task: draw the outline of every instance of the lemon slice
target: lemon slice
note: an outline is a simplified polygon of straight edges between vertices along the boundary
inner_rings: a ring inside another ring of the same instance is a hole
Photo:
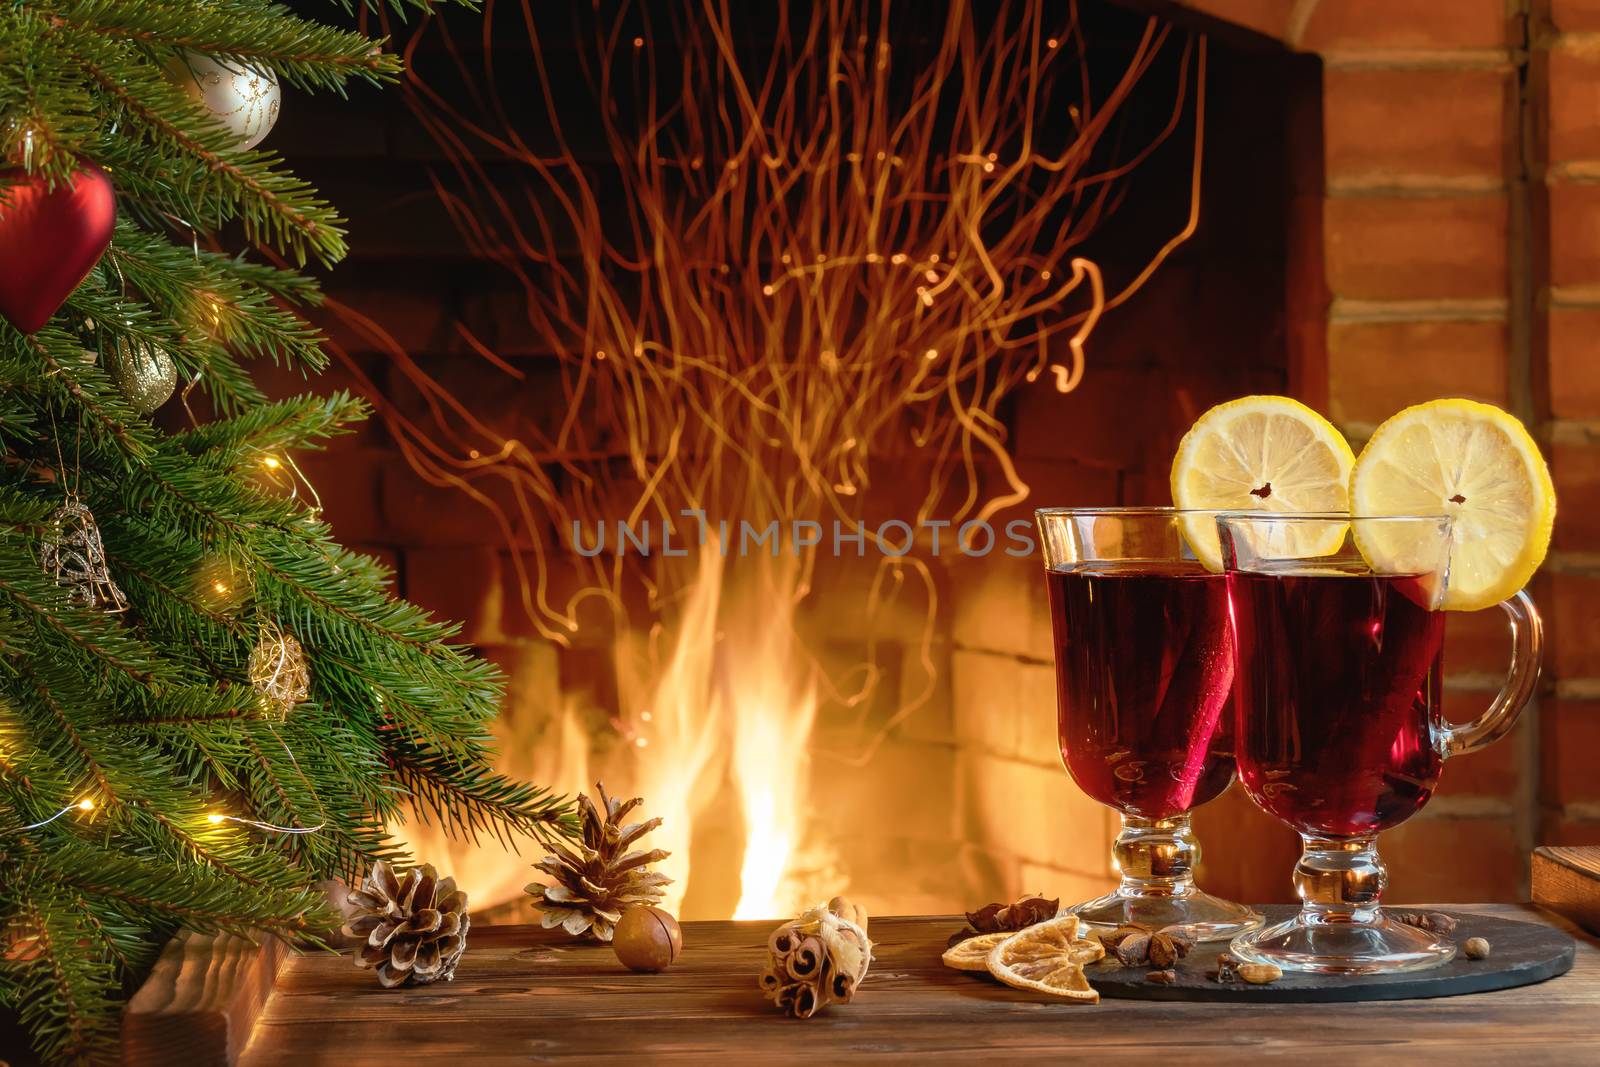
[[[1104,957],[1104,947],[1096,940],[1078,937],[1080,923],[1076,915],[1067,915],[1029,927],[1007,937],[992,948],[987,960],[987,968],[993,976],[1009,986],[1041,992],[1060,998],[1092,1003],[1099,1002],[1099,994],[1089,983],[1083,973],[1084,965]]]
[[[993,948],[1013,935],[1014,931],[1002,931],[994,933],[981,934],[968,938],[949,948],[942,955],[941,960],[947,966],[962,971],[986,971],[988,957]]]
[[[1177,508],[1291,513],[1348,511],[1348,484],[1355,455],[1339,431],[1323,417],[1299,401],[1279,396],[1251,396],[1212,407],[1194,423],[1180,443],[1171,471],[1172,500]],[[1283,524],[1276,528],[1271,553],[1282,556],[1316,556],[1333,554],[1341,545],[1345,531],[1341,523],[1321,523],[1309,525]],[[1212,516],[1186,516],[1181,520],[1185,537],[1199,560],[1211,571],[1222,570],[1221,550]]]
[[[1462,399],[1444,399],[1409,407],[1378,426],[1356,463],[1351,482],[1352,509],[1360,515],[1445,515],[1453,518],[1448,580],[1442,606],[1448,610],[1473,611],[1499,603],[1525,586],[1547,554],[1556,510],[1556,498],[1550,474],[1536,444],[1518,419],[1494,406]],[[1427,545],[1415,543],[1419,533],[1409,524],[1362,524],[1356,545],[1373,569],[1389,573],[1428,570]]]

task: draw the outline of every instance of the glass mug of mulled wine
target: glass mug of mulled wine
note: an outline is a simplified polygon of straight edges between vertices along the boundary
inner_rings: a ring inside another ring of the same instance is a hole
[[[1378,834],[1419,812],[1434,791],[1445,759],[1482,748],[1509,733],[1538,681],[1543,629],[1533,602],[1521,591],[1500,605],[1509,618],[1514,652],[1506,684],[1481,718],[1461,725],[1444,722],[1439,705],[1446,612],[1440,610],[1449,576],[1451,520],[1436,516],[1365,517],[1235,513],[1217,519],[1234,625],[1235,757],[1242,786],[1257,805],[1301,834],[1304,850],[1292,877],[1303,908],[1295,918],[1236,937],[1229,951],[1247,962],[1269,962],[1291,971],[1337,974],[1395,973],[1439,966],[1456,953],[1451,939],[1386,918],[1379,905],[1387,874],[1374,845]]]
[[[1089,797],[1119,812],[1123,824],[1112,851],[1121,884],[1111,893],[1068,909],[1100,929],[1134,922],[1157,928],[1179,924],[1195,940],[1223,940],[1261,925],[1260,914],[1199,890],[1192,874],[1201,852],[1190,825],[1190,811],[1223,793],[1233,780],[1231,693],[1233,664],[1225,575],[1210,572],[1197,561],[1182,533],[1184,522],[1214,522],[1216,514],[1164,508],[1054,508],[1035,511],[1045,558],[1057,683],[1057,718],[1060,755],[1070,776]]]

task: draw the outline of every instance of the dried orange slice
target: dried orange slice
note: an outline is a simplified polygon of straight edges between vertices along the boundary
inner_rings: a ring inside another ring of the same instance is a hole
[[[1080,926],[1077,916],[1069,915],[1030,927],[1011,935],[992,949],[986,962],[989,973],[1009,986],[1041,992],[1060,998],[1092,1003],[1098,1003],[1099,995],[1088,982],[1083,973],[1084,965],[1104,957],[1104,948],[1098,940],[1078,937]]]
[[[941,957],[945,965],[956,970],[982,972],[987,970],[987,960],[991,950],[1000,943],[1013,935],[1013,931],[1003,931],[994,933],[976,935],[962,941],[946,950]]]

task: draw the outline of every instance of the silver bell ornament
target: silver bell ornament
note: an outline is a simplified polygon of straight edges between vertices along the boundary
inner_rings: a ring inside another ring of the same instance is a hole
[[[237,137],[239,149],[250,149],[259,144],[271,130],[277,119],[281,102],[281,90],[276,74],[270,68],[249,66],[235,61],[220,61],[196,52],[184,51],[168,65],[168,72],[173,81]]]
[[[76,496],[69,495],[68,499],[52,513],[48,520],[40,549],[41,568],[62,588],[66,589],[70,602],[89,608],[101,608],[112,614],[126,610],[126,599],[111,575],[104,552],[101,536],[92,513]]]
[[[121,336],[107,354],[107,371],[128,403],[141,415],[149,415],[162,406],[174,393],[177,381],[177,369],[170,355],[158,346]]]

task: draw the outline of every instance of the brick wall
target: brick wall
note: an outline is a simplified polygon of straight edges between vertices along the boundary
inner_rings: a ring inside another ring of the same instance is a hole
[[[1556,483],[1562,502],[1553,555],[1540,591],[1553,625],[1552,692],[1541,705],[1540,841],[1563,844],[1600,844],[1600,654],[1600,628],[1595,619],[1600,600],[1600,356],[1600,4],[1590,0],[1553,0],[1538,28],[1532,61],[1549,99],[1542,111],[1543,208],[1548,212],[1548,273],[1538,279],[1538,304],[1546,358],[1537,398],[1546,419]]]

